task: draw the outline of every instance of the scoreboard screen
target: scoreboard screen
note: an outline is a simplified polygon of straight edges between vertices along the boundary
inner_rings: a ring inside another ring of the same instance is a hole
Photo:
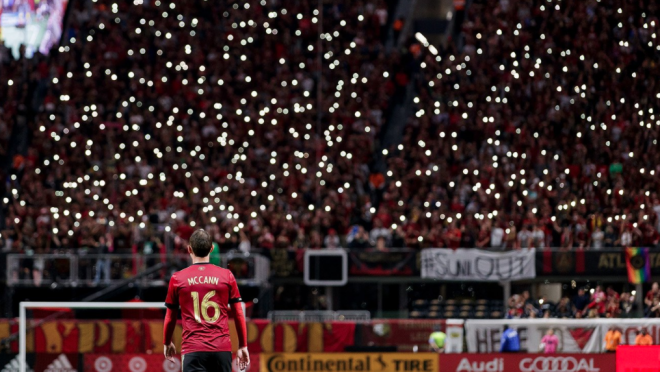
[[[346,252],[341,248],[336,250],[308,250],[305,252],[304,267],[304,279],[306,285],[315,286],[342,286],[346,284],[348,275],[348,258]]]

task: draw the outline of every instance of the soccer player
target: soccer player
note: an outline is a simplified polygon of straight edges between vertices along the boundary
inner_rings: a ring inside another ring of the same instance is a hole
[[[228,322],[228,312],[233,316],[238,336],[239,347],[237,353],[240,369],[244,370],[249,363],[249,354],[247,348],[247,335],[243,304],[238,289],[236,281],[232,272],[209,263],[209,255],[213,248],[210,235],[201,229],[194,232],[189,239],[188,252],[192,259],[193,264],[187,268],[173,274],[170,280],[166,303],[167,309],[164,325],[164,354],[167,359],[172,360],[176,350],[172,338],[176,323],[178,309],[180,305],[183,325],[182,344],[181,352],[183,372],[231,372],[232,351]]]

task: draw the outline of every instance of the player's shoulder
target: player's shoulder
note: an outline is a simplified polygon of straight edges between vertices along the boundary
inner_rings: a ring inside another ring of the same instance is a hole
[[[215,265],[209,265],[212,266],[211,270],[216,274],[225,277],[230,278],[228,277],[233,277],[233,273],[229,270]]]
[[[221,267],[211,263],[196,263],[198,264],[193,264],[173,274],[173,276],[178,276],[179,278],[191,276],[196,276],[200,275],[211,274],[220,276],[229,276],[233,275],[230,270]]]

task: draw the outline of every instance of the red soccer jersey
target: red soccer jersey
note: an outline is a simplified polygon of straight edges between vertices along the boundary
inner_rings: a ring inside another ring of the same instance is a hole
[[[183,325],[182,344],[181,355],[193,352],[215,352],[232,350],[229,331],[228,318],[229,305],[242,301],[235,278],[229,270],[207,263],[198,263],[173,274],[170,280],[166,302],[166,306],[171,309],[175,309],[180,306]]]

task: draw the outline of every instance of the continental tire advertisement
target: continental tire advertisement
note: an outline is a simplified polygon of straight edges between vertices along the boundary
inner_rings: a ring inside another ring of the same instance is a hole
[[[432,353],[261,353],[260,358],[260,372],[267,372],[396,372],[438,372],[439,359],[438,354]]]

